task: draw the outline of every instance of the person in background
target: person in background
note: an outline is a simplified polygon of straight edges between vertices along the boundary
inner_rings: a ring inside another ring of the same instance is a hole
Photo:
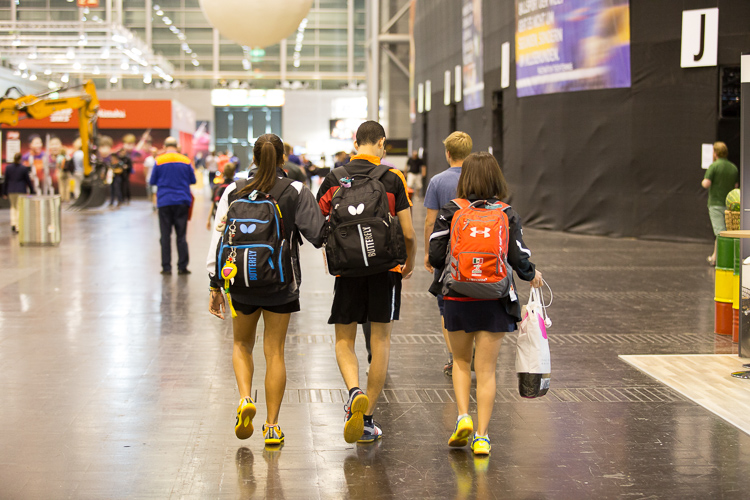
[[[117,153],[120,159],[127,158],[126,166],[128,167],[122,177],[122,191],[124,200],[129,204],[131,199],[131,188],[130,179],[132,174],[135,170],[136,163],[142,164],[144,158],[143,149],[145,142],[150,138],[148,130],[142,137],[138,145],[136,145],[136,138],[134,134],[129,133],[124,136],[121,150],[124,154]]]
[[[289,157],[292,153],[293,150],[291,145],[287,143],[284,143],[284,162],[283,168],[289,178],[293,180],[299,181],[307,185],[308,184],[308,180],[307,176],[302,170],[298,164],[289,161]]]
[[[35,192],[42,194],[52,194],[49,182],[48,168],[46,155],[43,149],[43,142],[41,138],[38,134],[33,134],[28,137],[29,143],[29,150],[22,156],[22,163],[30,169],[30,176],[35,186]]]
[[[210,150],[208,154],[205,159],[205,167],[208,172],[208,184],[210,189],[213,189],[214,185],[214,179],[218,171],[217,158],[215,154],[214,150]]]
[[[215,216],[218,204],[224,192],[229,185],[233,183],[236,170],[236,166],[230,163],[225,168],[217,185],[212,185],[213,190],[212,195],[212,204],[207,223],[207,229],[211,230],[211,225]],[[217,182],[219,179],[217,176]]]
[[[57,180],[58,192],[61,197],[61,202],[68,202],[70,199],[70,185],[68,173],[64,171],[67,158],[61,141],[59,137],[52,135],[48,143],[48,162],[53,180]]]
[[[340,151],[335,154],[335,157],[334,168],[338,168],[339,167],[344,166],[349,163],[350,159],[350,158],[344,151]]]
[[[470,136],[464,132],[456,131],[449,135],[444,142],[446,160],[449,164],[449,168],[433,177],[430,181],[425,195],[424,204],[426,211],[424,230],[424,239],[425,247],[424,266],[427,271],[434,274],[433,281],[430,290],[437,298],[437,303],[441,318],[442,329],[449,355],[449,359],[442,369],[446,376],[452,376],[453,358],[449,336],[444,324],[444,304],[440,279],[440,273],[435,273],[429,261],[429,243],[439,209],[452,200],[456,198],[456,190],[462,170],[464,159],[472,152],[473,142]]]
[[[194,162],[195,160],[195,168],[198,169],[204,169],[205,167],[205,160],[203,152],[198,151],[195,155]]]
[[[2,194],[3,198],[9,198],[10,202],[10,217],[11,231],[18,234],[18,200],[20,196],[29,193],[34,194],[35,190],[34,185],[30,177],[29,169],[22,164],[22,155],[20,152],[15,154],[13,163],[6,166],[5,173],[5,180],[3,184],[3,190]]]
[[[713,162],[709,167],[701,184],[703,188],[708,189],[708,210],[715,237],[714,251],[707,259],[708,264],[716,266],[718,236],[721,232],[726,230],[725,217],[726,205],[726,197],[731,190],[739,186],[739,173],[737,167],[727,159],[729,150],[724,142],[715,142],[713,148]]]
[[[158,154],[157,148],[152,146],[149,150],[149,154],[144,161],[144,175],[146,184],[147,196],[154,206],[154,210],[156,210],[156,203],[155,194],[156,188],[151,181],[151,174],[156,163],[156,157]]]
[[[122,170],[121,176],[122,196],[126,204],[130,204],[130,188],[129,179],[133,169],[133,163],[127,151],[124,148],[117,152],[117,158]]]
[[[413,190],[413,194],[415,198],[421,195],[423,180],[426,176],[426,170],[427,168],[424,161],[420,158],[417,150],[414,150],[411,157],[407,161],[407,184],[410,189]]]
[[[217,158],[217,168],[219,172],[223,172],[223,170],[226,165],[230,160],[230,155],[228,151],[224,151],[219,154]]]
[[[187,268],[189,261],[189,252],[186,234],[190,207],[193,199],[189,186],[196,183],[195,173],[189,158],[179,153],[177,140],[173,137],[168,137],[165,141],[166,152],[156,158],[156,164],[151,174],[151,183],[157,187],[157,207],[159,212],[162,258],[162,275],[171,275],[171,231],[175,228],[178,257],[178,274],[182,275],[191,274]]]
[[[288,161],[297,165],[301,167],[304,167],[303,161],[302,161],[301,157],[293,153],[293,147],[292,150],[288,155]]]
[[[77,137],[73,144],[72,160],[74,165],[73,177],[74,183],[74,195],[77,200],[80,195],[81,185],[84,175],[84,154],[82,148],[82,141],[80,137]]]

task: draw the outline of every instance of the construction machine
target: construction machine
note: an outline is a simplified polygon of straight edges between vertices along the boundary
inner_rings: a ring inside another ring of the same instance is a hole
[[[97,114],[99,109],[99,104],[94,83],[91,79],[79,86],[69,87],[34,95],[25,95],[16,87],[9,88],[0,100],[0,123],[15,127],[21,119],[40,119],[45,118],[60,110],[71,109],[78,111],[79,119],[79,129],[82,151],[84,155],[84,179],[81,186],[81,194],[71,207],[80,209],[102,206],[107,200],[107,190],[103,181],[101,169],[96,168],[95,143]],[[82,87],[83,94],[60,98],[59,93],[70,91]],[[12,98],[10,93],[15,90],[21,97]]]

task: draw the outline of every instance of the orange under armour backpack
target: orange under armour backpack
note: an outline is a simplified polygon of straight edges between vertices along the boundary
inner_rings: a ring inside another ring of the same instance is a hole
[[[443,275],[443,294],[453,291],[469,297],[481,299],[493,299],[509,296],[512,290],[512,269],[507,260],[509,236],[509,220],[506,211],[511,207],[501,202],[488,203],[486,199],[470,202],[464,199],[452,200],[460,208],[453,216],[450,231],[450,244]]]

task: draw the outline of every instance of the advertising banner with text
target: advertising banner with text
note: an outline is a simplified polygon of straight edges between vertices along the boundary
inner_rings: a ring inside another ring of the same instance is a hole
[[[517,95],[521,97],[562,92],[612,88],[631,87],[630,64],[630,24],[628,0],[516,0],[516,81]]]
[[[484,79],[482,12],[482,0],[464,0],[462,10],[463,93],[464,109],[469,110],[480,108],[484,106]]]

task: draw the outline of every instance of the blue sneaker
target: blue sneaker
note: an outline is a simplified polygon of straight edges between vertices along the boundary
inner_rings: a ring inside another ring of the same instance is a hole
[[[358,443],[371,443],[382,438],[383,434],[382,430],[377,422],[373,421],[372,423],[365,423],[362,435],[358,441]]]
[[[357,389],[350,397],[344,408],[346,412],[344,432],[344,438],[347,443],[354,443],[363,436],[364,428],[364,412],[368,410],[369,400],[362,390]]]

